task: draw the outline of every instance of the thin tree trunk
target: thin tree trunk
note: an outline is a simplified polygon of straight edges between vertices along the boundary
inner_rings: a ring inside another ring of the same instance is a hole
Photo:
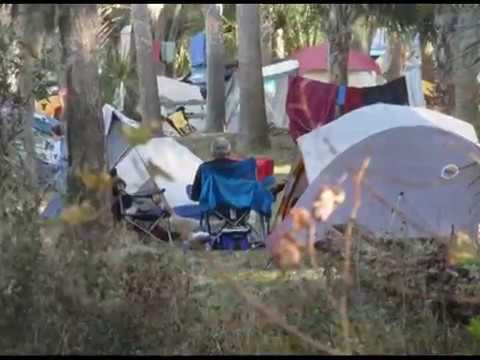
[[[262,34],[262,42],[261,40],[262,45],[261,50],[262,48],[262,66],[266,66],[271,64],[273,59],[273,54],[272,47],[273,37],[271,24],[265,24],[261,27],[263,27]]]
[[[437,29],[437,41],[435,45],[436,73],[438,87],[438,91],[440,94],[440,109],[447,114],[454,114],[454,103],[452,97],[452,91],[450,91],[453,85],[452,78],[452,65],[455,54],[452,45],[452,34],[451,29],[456,26],[457,18],[452,11],[449,4],[437,4],[435,7],[435,25]]]
[[[422,79],[433,83],[435,80],[434,64],[433,57],[433,48],[432,48],[430,43],[426,43],[422,40],[421,46],[422,51],[421,55],[422,59]],[[422,39],[422,35],[421,38]]]
[[[236,4],[239,44],[239,78],[240,100],[240,113],[242,145],[251,149],[271,148],[270,141],[268,135],[268,127],[266,117],[264,93],[261,60],[260,37],[260,29],[258,4]]]
[[[277,29],[275,32],[274,36],[273,45],[273,56],[275,60],[284,59],[285,57],[285,46],[284,35],[283,37],[284,32],[283,29]]]
[[[161,113],[156,74],[154,67],[152,48],[153,43],[148,11],[147,4],[132,4],[132,19],[135,41],[137,70],[139,83],[140,105],[142,120],[145,124],[154,125],[160,124],[161,118]],[[158,132],[161,134],[161,127]]]
[[[167,34],[167,25],[168,19],[173,16],[173,9],[172,4],[163,4],[163,7],[156,18],[154,20],[154,39],[161,42],[165,41]],[[165,76],[166,72],[166,65],[162,59],[161,61],[156,64],[155,69],[158,75]]]
[[[33,72],[34,58],[39,58],[43,47],[45,32],[45,28],[43,20],[44,13],[42,8],[37,4],[19,4],[19,13],[18,19],[21,35],[20,54],[22,61],[22,70],[19,77],[19,85],[20,93],[25,103],[22,113],[23,126],[23,141],[26,154],[25,163],[28,175],[30,185],[35,188],[38,184],[37,180],[36,159],[33,126],[34,111],[33,80]]]
[[[348,7],[352,5],[344,5],[334,4],[330,6],[329,27],[327,36],[329,43],[328,52],[329,74],[330,82],[340,85],[348,85],[348,62],[350,43],[352,38],[351,25],[351,21],[353,20]]]
[[[469,46],[473,44],[480,39],[480,31],[477,24],[478,23],[479,13],[475,6],[470,6],[461,10],[458,15],[457,27],[454,32],[453,45],[455,49],[454,53],[457,57],[453,62],[453,81],[455,88],[455,116],[460,119],[468,122],[476,128],[480,130],[478,105],[479,85],[477,79],[477,75],[480,71],[480,67],[477,61],[479,55],[478,46],[469,50]]]
[[[222,27],[222,20],[219,13],[217,5],[213,4],[209,4],[204,7],[206,26],[207,86],[207,119],[206,132],[223,132],[224,128],[225,118],[225,56]]]
[[[468,122],[474,126],[478,130],[480,130],[478,114],[478,107],[479,85],[477,81],[477,77],[478,71],[468,68],[455,73],[455,77],[454,81],[455,87],[455,110],[454,114],[457,118]]]
[[[271,16],[269,12],[271,9],[264,8],[265,14],[261,14],[261,18],[263,19],[261,26],[261,40],[262,62],[262,66],[271,65],[273,58],[273,26]]]
[[[97,173],[104,170],[104,129],[99,86],[99,77],[96,56],[97,37],[96,35],[99,23],[96,4],[62,6],[64,12],[60,23],[64,45],[64,57],[66,57],[66,79],[67,95],[65,105],[64,117],[68,126],[68,141],[71,164],[71,172],[69,178],[69,193],[74,194],[79,192],[93,199],[95,197],[91,194],[78,183],[77,174],[86,169]]]
[[[391,33],[389,37],[389,51],[391,55],[391,59],[389,68],[384,74],[385,80],[390,81],[395,80],[401,76],[403,67],[405,62],[405,54],[403,44],[397,33]]]

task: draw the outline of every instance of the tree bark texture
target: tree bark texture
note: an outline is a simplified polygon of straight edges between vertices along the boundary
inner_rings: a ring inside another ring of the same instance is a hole
[[[327,38],[329,43],[328,52],[329,74],[330,82],[340,85],[348,85],[348,61],[350,44],[352,37],[352,32],[351,27],[354,19],[352,5],[348,4],[334,4],[328,5],[330,10],[329,15],[329,21]]]
[[[137,70],[139,83],[140,105],[142,118],[142,122],[146,124],[153,125],[159,124],[161,120],[161,112],[158,91],[158,86],[153,57],[152,44],[153,46],[152,34],[150,26],[150,20],[147,4],[132,4],[132,21],[135,40]]]
[[[68,127],[68,140],[71,169],[70,184],[76,183],[73,176],[86,168],[98,172],[104,170],[105,159],[103,118],[101,107],[100,85],[96,55],[97,43],[97,31],[99,24],[96,4],[85,4],[63,6],[63,12],[61,24],[64,44],[64,56],[66,56],[66,79],[67,95],[65,103],[64,117]]]
[[[456,4],[440,4],[435,6],[435,24],[438,36],[436,51],[438,82],[443,90],[453,87],[454,94],[447,94],[451,97],[444,96],[443,103],[448,113],[452,114],[462,120],[467,121],[479,129],[478,106],[478,83],[476,79],[480,67],[477,61],[480,57],[479,47],[475,43],[479,40],[480,32],[478,24],[479,8],[474,4],[463,6]]]
[[[206,130],[209,132],[223,132],[224,128],[225,118],[225,53],[222,26],[222,20],[216,4],[209,4],[204,6],[206,33],[207,79],[207,121]]]
[[[389,82],[401,77],[403,68],[405,64],[406,59],[405,52],[405,48],[403,43],[397,33],[392,32],[389,37],[389,51],[391,55],[391,59],[390,64],[388,70],[384,74],[385,79]]]
[[[262,71],[260,40],[259,8],[259,4],[237,4],[237,16],[239,47],[239,74],[240,108],[241,134],[243,146],[253,149],[258,148],[270,148],[270,141],[268,135],[268,127],[266,117],[263,80]]]
[[[29,179],[29,184],[34,187],[38,184],[37,180],[36,161],[35,146],[33,129],[34,105],[35,100],[33,95],[34,85],[33,81],[34,71],[34,59],[39,59],[42,51],[45,35],[45,29],[44,18],[46,14],[44,10],[45,5],[33,4],[19,4],[18,22],[20,33],[20,56],[22,63],[22,69],[19,75],[19,88],[21,96],[25,104],[22,112],[23,132],[23,141],[26,154],[25,163]]]
[[[478,107],[479,101],[479,85],[477,80],[477,76],[480,71],[480,64],[477,62],[480,57],[479,45],[471,46],[480,40],[480,30],[478,24],[480,12],[476,7],[462,9],[459,13],[457,27],[455,30],[453,43],[454,49],[457,58],[453,62],[453,80],[455,92],[455,116],[460,119],[468,122],[473,125],[476,129],[480,130],[479,115]]]

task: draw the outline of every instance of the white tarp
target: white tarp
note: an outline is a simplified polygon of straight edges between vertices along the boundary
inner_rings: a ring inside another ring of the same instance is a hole
[[[381,56],[384,54],[388,47],[388,33],[386,28],[380,28],[378,29],[377,29],[375,34],[373,38],[370,50],[370,56]]]
[[[425,107],[425,100],[423,91],[421,67],[419,63],[415,65],[412,64],[406,68],[405,74],[404,74],[406,81],[408,97],[410,106],[419,107]]]
[[[348,86],[355,87],[371,87],[384,84],[387,82],[382,75],[378,75],[373,71],[348,71]],[[311,70],[305,72],[302,77],[326,83],[330,83],[328,71],[322,70]]]
[[[288,79],[289,75],[295,75],[299,69],[299,64],[297,60],[288,60],[263,67],[262,72],[264,84],[265,102],[267,121],[270,126],[284,129],[288,128],[288,117],[286,113],[286,98],[288,90]],[[238,80],[234,73],[227,85],[226,94],[227,92],[226,107],[226,127],[228,132],[233,133],[238,133],[240,129],[239,113],[240,109]]]
[[[120,37],[120,55],[123,61],[126,61],[130,52],[131,41],[132,29],[132,25],[127,25],[121,30]]]
[[[197,169],[202,162],[202,160],[196,156],[187,148],[171,138],[164,137],[151,139],[147,144],[136,146],[121,160],[117,166],[118,175],[128,184],[126,189],[128,193],[134,193],[140,190],[151,178],[159,189],[166,189],[165,196],[170,206],[174,207],[184,205],[195,204],[189,198],[186,191],[187,185],[193,184],[195,174]],[[159,172],[154,169],[149,171],[149,164],[152,164],[170,175],[172,180],[166,178]]]
[[[301,150],[304,160],[307,178],[310,184],[318,175],[327,166],[340,154],[350,147],[373,135],[393,128],[423,126],[440,128],[463,137],[474,143],[478,143],[477,135],[472,125],[447,115],[424,108],[382,104],[374,104],[350,112],[342,116],[335,121],[320,127],[298,138],[298,144]]]
[[[202,96],[199,87],[174,79],[161,76],[157,76],[157,80],[159,96],[161,104],[168,108],[183,105],[201,105],[206,103]]]
[[[137,128],[140,126],[139,123],[129,118],[109,104],[105,104],[103,108],[102,109],[103,112],[104,128],[105,135],[107,135],[110,129],[112,120],[112,114],[115,113],[115,114],[119,119],[122,123],[128,126]]]
[[[119,175],[127,184],[126,192],[134,194],[139,191],[153,190],[151,185],[154,183],[157,189],[166,189],[165,196],[170,206],[174,207],[184,205],[195,204],[188,198],[185,186],[193,184],[194,177],[197,169],[203,161],[188,149],[171,138],[163,137],[161,138],[153,138],[143,145],[137,145],[128,151],[115,166]],[[138,123],[130,119],[109,105],[105,105],[103,109],[106,146],[119,144],[121,139],[111,139],[112,136],[122,136],[120,132],[108,132],[113,125],[112,113],[114,113],[123,126],[130,126],[139,127]],[[106,150],[108,155],[109,150],[123,152],[124,148],[116,146]],[[167,179],[161,172],[166,172],[171,176],[172,180]],[[155,167],[162,170],[156,172]]]

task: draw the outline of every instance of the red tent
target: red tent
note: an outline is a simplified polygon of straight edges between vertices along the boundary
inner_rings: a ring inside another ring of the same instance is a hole
[[[320,45],[302,49],[297,52],[291,57],[299,62],[299,75],[302,75],[306,72],[312,70],[328,70],[328,42]],[[348,67],[349,71],[374,71],[378,74],[381,74],[379,66],[370,56],[359,51],[358,50],[350,49],[348,63]]]

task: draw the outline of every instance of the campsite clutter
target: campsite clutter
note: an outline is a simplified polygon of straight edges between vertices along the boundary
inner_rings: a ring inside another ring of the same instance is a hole
[[[478,211],[472,199],[478,191],[477,173],[470,156],[478,156],[477,138],[472,127],[461,121],[424,108],[425,104],[419,64],[412,59],[400,78],[388,82],[382,77],[379,65],[369,56],[354,50],[350,51],[348,65],[350,86],[340,86],[326,82],[328,44],[300,50],[287,60],[263,67],[263,73],[267,119],[270,127],[287,130],[301,151],[293,165],[276,213],[271,212],[276,195],[272,195],[274,164],[271,158],[241,159],[226,170],[210,169],[203,174],[205,187],[198,203],[191,200],[189,190],[203,161],[173,138],[203,131],[205,120],[205,33],[198,33],[193,37],[190,48],[192,67],[189,76],[179,80],[161,76],[157,77],[166,137],[154,137],[144,144],[132,146],[124,136],[125,130],[139,128],[139,124],[112,106],[106,104],[103,109],[107,164],[125,183],[120,192],[121,213],[124,219],[137,229],[157,238],[173,240],[176,234],[171,219],[188,219],[191,232],[214,241],[208,241],[210,248],[222,248],[218,242],[225,241],[225,248],[247,249],[268,237],[267,244],[271,251],[279,240],[292,229],[291,208],[299,207],[315,213],[323,189],[338,185],[343,189],[342,200],[317,224],[316,241],[326,240],[333,226],[346,224],[354,204],[355,172],[369,159],[357,223],[378,237],[392,237],[402,233],[404,237],[447,236],[454,231],[476,236]],[[226,112],[225,131],[235,133],[239,132],[239,89],[235,67],[226,78]],[[61,204],[57,195],[44,213],[52,215]],[[220,204],[229,206],[228,214],[218,210]],[[256,212],[259,217],[251,216],[250,211]]]

